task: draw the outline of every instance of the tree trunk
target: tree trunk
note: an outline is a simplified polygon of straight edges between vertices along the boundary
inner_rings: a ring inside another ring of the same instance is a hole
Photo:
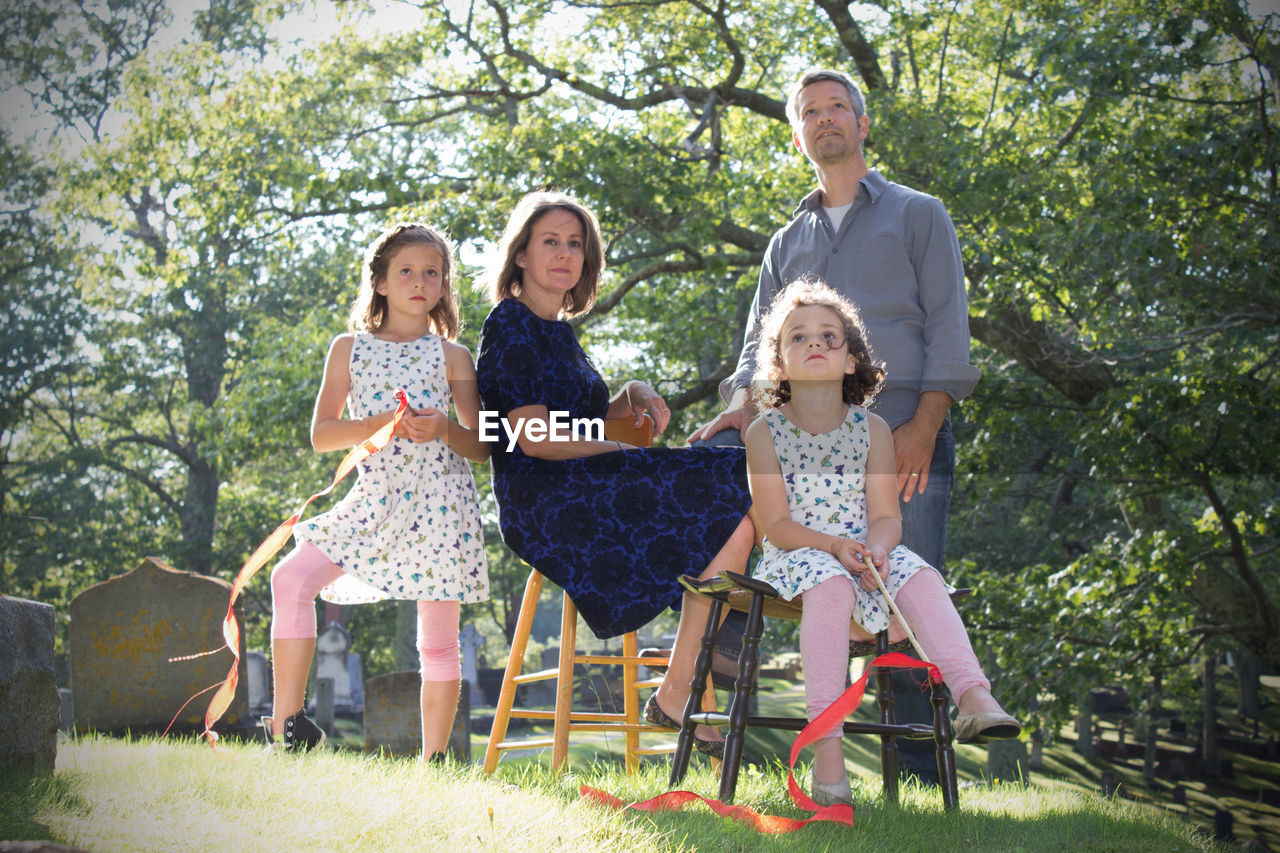
[[[212,543],[215,529],[219,483],[218,471],[212,463],[202,458],[196,458],[188,467],[188,478],[180,516],[183,539],[183,547],[178,559],[185,564],[180,568],[206,575],[211,574],[214,568]]]
[[[1158,746],[1159,713],[1161,705],[1162,681],[1160,673],[1156,672],[1153,677],[1152,688],[1147,701],[1145,744],[1144,748],[1143,775],[1148,782],[1154,781]]]
[[[1239,711],[1243,717],[1256,721],[1262,717],[1261,705],[1259,698],[1259,681],[1261,673],[1261,662],[1257,655],[1247,649],[1238,649],[1236,655],[1236,671],[1239,688]]]
[[[1211,653],[1205,653],[1203,660],[1203,723],[1202,746],[1202,775],[1207,778],[1218,776],[1219,762],[1216,733],[1217,725],[1217,696],[1215,672],[1215,656]]]
[[[1075,751],[1083,757],[1090,759],[1095,757],[1093,745],[1093,726],[1091,697],[1089,692],[1086,688],[1079,702],[1079,714],[1076,725],[1077,735]]]

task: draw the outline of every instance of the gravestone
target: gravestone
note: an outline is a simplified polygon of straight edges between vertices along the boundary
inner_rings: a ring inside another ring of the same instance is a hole
[[[232,653],[223,647],[222,624],[232,586],[227,581],[174,569],[157,558],[146,558],[134,570],[85,590],[71,602],[70,649],[74,718],[77,731],[162,731],[182,708],[174,730],[201,731],[209,694],[185,705],[194,695],[224,680],[233,661]],[[218,728],[223,729],[242,723],[247,714],[244,662],[241,658],[238,689]],[[214,650],[219,652],[173,663],[170,658]],[[239,601],[235,615],[243,626]]]
[[[520,703],[529,706],[553,706],[556,700],[556,683],[554,679],[535,681],[522,685],[520,689],[525,691]],[[559,647],[553,647],[542,650],[540,658],[542,670],[556,670],[559,662]]]
[[[1234,840],[1235,836],[1233,828],[1234,820],[1232,813],[1226,810],[1218,809],[1214,813],[1213,839],[1221,841],[1229,841]]]
[[[460,631],[458,639],[462,657],[461,672],[461,677],[470,684],[469,700],[472,707],[484,705],[485,701],[480,689],[477,662],[477,651],[484,646],[484,639],[473,623],[467,623]]]
[[[364,702],[364,681],[361,654],[349,651],[347,655],[347,682],[350,693],[350,714],[363,714]]]
[[[1172,790],[1172,802],[1176,805],[1185,806],[1187,803],[1186,788],[1181,785],[1175,785]]]
[[[249,713],[259,716],[270,713],[272,701],[271,677],[266,655],[262,652],[250,651],[245,655],[246,675],[246,688]]]
[[[60,711],[60,730],[68,732],[73,731],[74,723],[72,697],[70,688],[58,688],[57,691],[59,699]]]
[[[1023,741],[1015,739],[989,741],[987,745],[987,775],[990,780],[1012,783],[1027,783],[1030,779],[1026,745]]]
[[[318,634],[316,645],[316,656],[315,679],[330,678],[333,682],[333,710],[339,713],[358,713],[363,710],[362,705],[357,707],[357,697],[353,691],[348,662],[349,651],[352,644],[350,634],[342,624],[334,622],[330,624]]]
[[[57,736],[61,714],[54,667],[54,611],[51,605],[0,595],[0,769],[15,769],[25,772],[52,773],[56,758]]]
[[[420,703],[421,676],[417,671],[391,673],[369,679],[365,684],[365,703],[363,719],[365,751],[382,751],[397,756],[408,756],[420,753],[422,744],[421,708]],[[448,749],[449,753],[456,761],[470,762],[470,719],[469,686],[464,678],[461,685],[458,708],[455,714]]]

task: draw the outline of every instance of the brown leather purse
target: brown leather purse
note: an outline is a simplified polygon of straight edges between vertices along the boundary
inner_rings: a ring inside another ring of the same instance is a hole
[[[647,412],[642,418],[641,427],[636,427],[634,417],[630,415],[604,419],[604,435],[606,440],[621,442],[639,447],[647,447],[652,445],[655,424]]]

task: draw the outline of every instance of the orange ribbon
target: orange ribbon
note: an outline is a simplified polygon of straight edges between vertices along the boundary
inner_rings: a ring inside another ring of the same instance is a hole
[[[896,668],[926,668],[933,683],[942,683],[942,676],[936,665],[920,661],[902,653],[890,653],[874,658],[858,680],[849,687],[825,710],[799,733],[790,752],[788,791],[797,808],[814,812],[808,819],[796,819],[759,813],[745,806],[729,805],[717,800],[705,798],[690,791],[670,791],[640,803],[628,804],[605,792],[583,785],[580,790],[581,798],[615,809],[629,808],[640,811],[678,811],[691,803],[702,802],[718,814],[740,822],[766,834],[790,833],[816,822],[833,822],[853,827],[853,806],[845,804],[820,807],[801,789],[794,776],[794,767],[801,750],[847,718],[861,703],[871,668],[877,666]]]
[[[216,653],[225,647],[231,651],[234,659],[227,678],[207,690],[217,688],[205,714],[205,729],[202,734],[213,745],[219,737],[211,728],[223,716],[233,700],[239,679],[241,629],[234,613],[234,605],[243,589],[260,568],[278,552],[288,540],[306,508],[315,500],[329,493],[361,462],[388,445],[408,406],[408,397],[403,389],[397,389],[394,395],[398,403],[390,422],[377,430],[373,435],[350,450],[339,465],[330,486],[306,499],[293,514],[260,544],[239,571],[232,585],[229,604],[222,626],[224,646],[194,655],[171,658],[172,663]]]

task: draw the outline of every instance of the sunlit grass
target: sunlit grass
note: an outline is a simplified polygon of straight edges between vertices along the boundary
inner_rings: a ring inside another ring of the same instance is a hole
[[[787,836],[765,836],[696,806],[674,813],[615,812],[579,800],[582,784],[604,789],[628,802],[649,799],[667,789],[667,764],[655,761],[629,777],[615,764],[574,761],[565,775],[554,776],[537,760],[506,759],[492,778],[473,765],[432,766],[344,751],[296,756],[259,757],[260,746],[230,744],[216,751],[193,741],[88,737],[60,744],[55,778],[36,782],[35,818],[55,839],[90,851],[309,850],[699,851],[813,850],[906,851],[978,850],[1163,851],[1214,849],[1188,825],[1164,818],[1126,802],[1070,791],[1042,791],[1009,785],[966,787],[960,813],[945,814],[938,792],[905,784],[899,807],[884,804],[877,778],[855,779],[855,828],[818,824]],[[783,769],[751,767],[743,771],[736,800],[760,811],[803,818],[787,799]],[[682,787],[713,797],[718,783],[710,767],[699,759]]]

